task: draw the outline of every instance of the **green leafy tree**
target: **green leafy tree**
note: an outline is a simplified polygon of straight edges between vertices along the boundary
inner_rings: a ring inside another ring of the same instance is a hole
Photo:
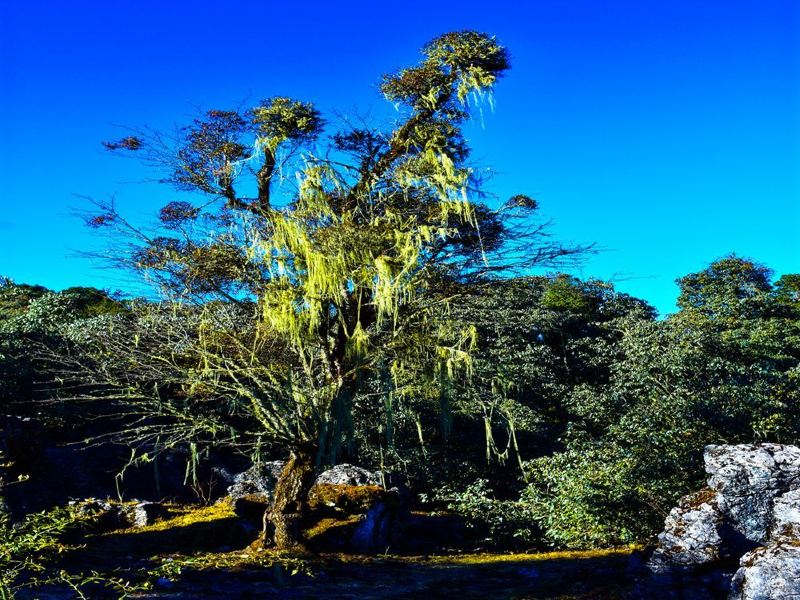
[[[497,211],[480,202],[480,182],[468,164],[469,149],[461,130],[475,104],[482,101],[509,66],[508,52],[489,35],[468,31],[444,34],[425,45],[421,63],[383,77],[381,92],[400,109],[400,119],[392,129],[347,126],[318,144],[324,121],[311,104],[282,97],[271,98],[247,112],[210,111],[169,140],[151,131],[106,144],[110,149],[136,154],[164,169],[166,182],[207,198],[203,203],[171,202],[160,211],[161,228],[156,234],[136,228],[106,202],[89,222],[123,233],[131,246],[118,260],[158,283],[177,305],[170,309],[148,307],[132,329],[107,327],[83,342],[97,349],[91,366],[99,383],[136,406],[157,407],[156,414],[187,427],[155,426],[162,444],[189,440],[187,432],[225,430],[232,416],[248,423],[255,443],[277,443],[289,450],[289,459],[277,485],[274,504],[265,521],[265,535],[284,548],[302,544],[301,525],[315,464],[329,459],[352,432],[352,413],[372,397],[388,408],[402,399],[438,399],[443,385],[469,373],[476,340],[474,326],[458,326],[447,314],[466,284],[488,285],[495,276],[572,260],[583,250],[554,243],[535,219],[536,202],[518,195]]]

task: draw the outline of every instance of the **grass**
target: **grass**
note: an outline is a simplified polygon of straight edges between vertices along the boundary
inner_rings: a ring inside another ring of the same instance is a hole
[[[199,553],[190,555],[178,555],[161,558],[161,564],[150,571],[151,575],[173,579],[179,576],[186,571],[240,571],[254,569],[279,568],[283,569],[290,575],[301,573],[308,575],[313,575],[313,562],[305,558],[279,552],[259,549],[248,549],[244,551]]]

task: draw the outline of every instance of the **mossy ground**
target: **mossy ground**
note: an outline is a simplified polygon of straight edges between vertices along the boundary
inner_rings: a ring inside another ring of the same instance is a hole
[[[259,533],[253,529],[236,531],[241,525],[230,504],[224,502],[205,507],[171,507],[169,517],[145,527],[125,529],[86,536],[81,547],[72,553],[67,562],[74,568],[99,570],[127,578],[140,587],[135,598],[261,597],[300,598],[410,598],[414,597],[507,598],[614,598],[620,587],[629,584],[629,567],[638,550],[633,547],[601,550],[514,554],[470,553],[451,555],[402,556],[389,554],[374,556],[326,553],[298,556],[260,549],[250,543]],[[335,519],[326,519],[316,527],[336,527]]]
[[[217,523],[224,520],[237,518],[229,501],[221,501],[212,505],[200,507],[184,506],[169,506],[170,517],[159,520],[147,526],[131,528],[105,534],[106,535],[118,535],[122,533],[137,535],[152,532],[172,530],[192,526],[203,523],[210,524]]]

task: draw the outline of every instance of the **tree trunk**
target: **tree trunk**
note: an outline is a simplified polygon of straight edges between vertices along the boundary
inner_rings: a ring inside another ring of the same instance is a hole
[[[274,546],[280,550],[304,550],[304,542],[302,528],[306,515],[308,494],[314,482],[315,453],[313,448],[305,446],[293,450],[276,484],[273,505],[265,514],[262,535],[264,545],[274,541]]]

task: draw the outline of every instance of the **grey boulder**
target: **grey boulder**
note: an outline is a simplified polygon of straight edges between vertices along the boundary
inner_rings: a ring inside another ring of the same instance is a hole
[[[346,485],[356,486],[367,485],[381,485],[381,480],[379,474],[354,465],[344,463],[335,466],[321,473],[314,484],[323,484]]]
[[[707,445],[704,453],[705,467],[708,474],[708,488],[684,498],[666,519],[664,531],[659,535],[659,543],[648,564],[652,571],[661,575],[677,572],[686,572],[702,567],[727,569],[726,559],[739,558],[739,567],[731,582],[729,600],[800,600],[800,447],[776,444]]]
[[[760,543],[767,541],[771,523],[773,502],[776,496],[797,487],[800,481],[800,447],[776,444],[742,444],[738,445],[711,445],[706,447],[704,457],[706,470],[709,475],[708,485],[717,492],[720,509],[732,527],[750,541]]]
[[[169,515],[167,508],[160,503],[152,502],[139,502],[131,505],[122,505],[120,508],[122,519],[134,527],[143,527],[165,518]]]
[[[672,509],[665,522],[664,530],[658,537],[658,546],[651,557],[648,565],[654,573],[665,573],[675,568],[690,569],[719,561],[723,556],[723,548],[721,531],[722,519],[715,493],[711,490],[706,489],[682,498],[678,506]]]
[[[271,502],[276,483],[285,465],[284,461],[277,460],[268,462],[255,464],[245,471],[234,476],[232,485],[227,488],[228,494],[234,502],[245,497],[259,497],[265,502]]]
[[[758,548],[746,554],[741,558],[740,567],[733,578],[729,600],[800,600],[800,544],[796,542],[777,542],[765,547]]]

